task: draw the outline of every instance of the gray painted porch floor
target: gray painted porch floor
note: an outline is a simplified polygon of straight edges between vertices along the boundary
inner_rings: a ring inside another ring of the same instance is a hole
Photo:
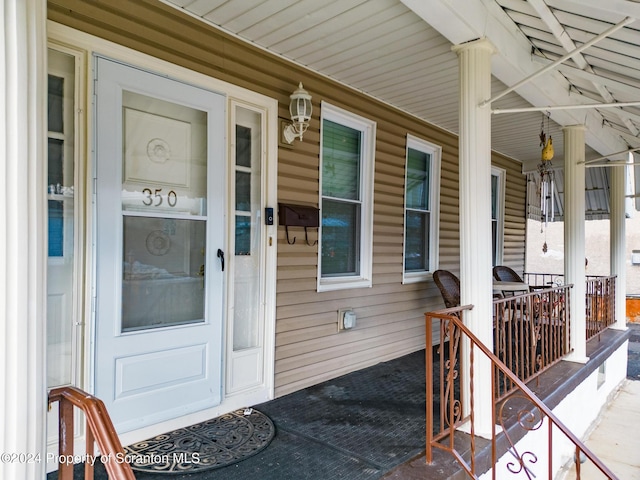
[[[241,462],[225,467],[194,474],[165,475],[135,472],[137,480],[159,480],[163,478],[179,480],[303,480],[344,479],[348,480],[438,478],[437,472],[424,465],[425,431],[425,381],[424,350],[382,363],[255,406],[270,417],[276,426],[276,436],[266,449]],[[640,324],[630,324],[628,378],[640,381]],[[439,458],[439,471],[454,469],[454,460],[445,456]],[[107,476],[102,465],[96,465],[95,480],[106,480]],[[82,465],[76,465],[74,479],[83,479]],[[56,480],[58,475],[54,472],[48,475],[48,480]],[[640,398],[635,398],[636,406]]]

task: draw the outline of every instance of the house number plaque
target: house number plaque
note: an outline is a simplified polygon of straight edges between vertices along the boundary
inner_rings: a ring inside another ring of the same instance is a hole
[[[160,206],[163,202],[163,196],[161,195],[162,189],[157,187],[153,192],[150,188],[144,188],[142,192],[145,197],[142,203],[146,206]],[[175,207],[177,203],[177,195],[174,190],[170,190],[167,195],[167,204],[171,207]]]

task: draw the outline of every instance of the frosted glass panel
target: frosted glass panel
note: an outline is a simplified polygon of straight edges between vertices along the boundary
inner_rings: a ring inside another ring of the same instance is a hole
[[[261,301],[261,229],[262,216],[261,185],[262,118],[260,113],[239,106],[236,110],[235,149],[236,192],[235,199],[235,235],[234,278],[233,341],[234,351],[255,347],[259,345],[259,324]]]
[[[123,181],[122,200],[123,210],[145,212],[206,216],[207,140],[207,117],[204,111],[125,91],[123,95]]]
[[[122,332],[193,323],[204,322],[204,287],[206,232],[207,168],[207,115],[204,111],[131,92],[123,91],[123,153],[122,176],[123,243]]]

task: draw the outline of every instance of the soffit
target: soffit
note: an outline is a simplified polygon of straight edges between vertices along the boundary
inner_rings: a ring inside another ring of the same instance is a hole
[[[291,60],[454,133],[458,133],[458,76],[457,57],[451,50],[451,45],[485,36],[499,49],[492,62],[492,95],[497,94],[565,54],[571,45],[579,46],[631,14],[640,18],[640,3],[627,1],[602,2],[598,0],[433,0],[334,0],[163,0],[168,3],[259,47]],[[526,84],[492,104],[492,108],[509,109],[574,104],[640,101],[640,25],[637,21],[623,28],[552,71]],[[631,147],[639,147],[640,107],[623,107],[550,112],[544,129],[553,137],[557,164],[562,165],[562,125],[586,124],[587,159],[609,154]],[[540,158],[539,138],[542,111],[492,115],[492,149],[523,162],[523,171],[533,171]],[[599,185],[608,195],[608,175],[587,169],[587,182]],[[594,210],[609,209],[603,197]]]

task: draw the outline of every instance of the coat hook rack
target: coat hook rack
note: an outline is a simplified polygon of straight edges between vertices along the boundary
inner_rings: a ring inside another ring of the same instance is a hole
[[[285,225],[285,229],[287,242],[290,246],[291,245],[295,244],[296,240],[296,236],[295,238],[294,236],[292,242],[289,238],[289,234],[288,227],[289,226]]]
[[[289,227],[303,227],[305,231],[305,241],[308,246],[316,246],[317,240],[311,243],[308,236],[308,228],[319,228],[319,209],[315,207],[304,205],[299,205],[279,203],[279,225],[285,226],[286,238],[288,244],[293,245],[297,241],[295,236],[291,241],[289,234]]]
[[[314,246],[317,244],[317,240],[316,240],[312,243],[309,242],[308,236],[308,232],[307,227],[304,227],[305,233],[305,241],[308,246]]]

